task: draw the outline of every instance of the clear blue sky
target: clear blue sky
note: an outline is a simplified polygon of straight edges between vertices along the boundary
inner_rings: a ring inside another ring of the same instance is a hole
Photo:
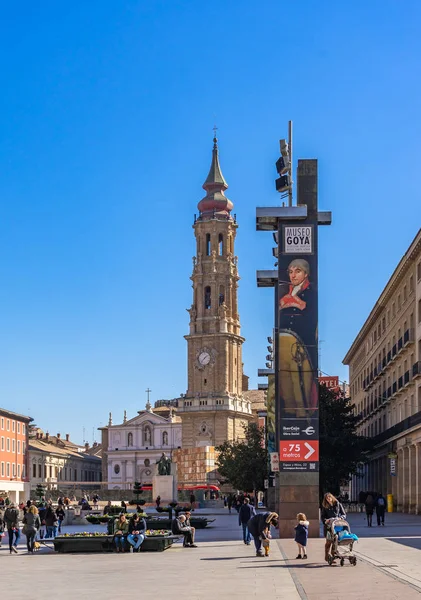
[[[145,406],[145,388],[152,388],[152,400],[175,397],[186,390],[186,335],[191,297],[190,276],[195,245],[191,226],[210,163],[214,120],[219,128],[221,164],[240,227],[236,244],[241,279],[239,299],[246,371],[255,387],[273,322],[273,291],[256,289],[255,269],[273,267],[271,234],[255,232],[255,207],[279,203],[274,184],[279,138],[286,136],[288,118],[295,122],[295,158],[319,158],[319,208],[333,211],[333,225],[320,234],[320,333],[323,371],[348,379],[342,359],[390,275],[420,225],[420,114],[421,2],[406,0],[404,10],[396,0],[295,2],[126,0],[59,3],[47,0],[36,6],[28,0],[3,6],[1,30],[0,159],[0,406],[32,415],[38,425],[51,432],[69,433],[77,441],[92,440],[92,428],[106,423],[110,409],[118,422],[126,408],[130,417]]]

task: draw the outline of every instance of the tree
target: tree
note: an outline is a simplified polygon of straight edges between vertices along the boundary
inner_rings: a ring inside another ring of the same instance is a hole
[[[328,492],[338,495],[340,485],[349,481],[352,475],[356,474],[359,466],[367,461],[368,457],[374,446],[372,439],[358,435],[356,429],[359,419],[354,413],[354,408],[350,398],[346,398],[343,394],[332,391],[324,385],[320,385],[319,397],[320,427],[319,435],[320,443],[320,490],[321,494]]]
[[[139,495],[143,493],[142,484],[139,482],[135,482],[133,487],[133,491],[136,497],[136,498],[137,503],[139,499]]]
[[[42,498],[45,494],[46,489],[44,485],[42,484],[37,484],[35,491],[36,496],[38,497],[40,502],[41,502]]]
[[[219,454],[216,462],[219,473],[236,489],[246,492],[254,492],[264,489],[264,481],[267,477],[268,469],[268,457],[265,442],[265,437],[264,430],[255,423],[251,423],[244,426],[245,439],[234,441],[227,441],[215,448]]]

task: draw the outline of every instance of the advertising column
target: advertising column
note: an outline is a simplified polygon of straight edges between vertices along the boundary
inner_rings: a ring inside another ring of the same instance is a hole
[[[313,525],[310,529],[310,536],[318,537],[319,497],[318,474],[319,467],[318,386],[318,280],[317,245],[318,210],[317,203],[317,160],[299,160],[298,165],[297,192],[299,205],[307,205],[307,219],[288,223],[279,222],[279,245],[277,363],[276,407],[278,428],[280,483],[279,497],[280,537],[288,537],[292,535],[296,514],[303,511]]]

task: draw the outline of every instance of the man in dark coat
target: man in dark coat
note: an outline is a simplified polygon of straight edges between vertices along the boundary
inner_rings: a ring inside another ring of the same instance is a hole
[[[244,497],[244,502],[240,508],[239,513],[239,525],[242,526],[243,532],[243,540],[246,545],[250,545],[251,539],[251,535],[249,531],[247,526],[248,522],[256,513],[254,506],[251,505],[248,497]]]
[[[13,552],[17,553],[17,548],[19,541],[20,537],[19,520],[19,511],[12,501],[5,511],[3,518],[8,532],[9,546],[10,554]],[[14,535],[15,536],[14,543],[13,541]]]
[[[249,531],[253,537],[256,550],[256,556],[264,556],[264,553],[262,549],[262,541],[268,539],[267,531],[270,529],[270,526],[278,527],[278,514],[274,512],[265,512],[263,513],[258,513],[249,520],[247,525]]]
[[[384,526],[385,524],[384,519],[385,521],[386,501],[384,497],[380,492],[380,494],[377,498],[376,503],[376,507],[377,525],[380,526],[380,525]]]
[[[186,526],[186,517],[182,514],[172,520],[171,526],[171,530],[174,535],[184,535],[183,547],[188,548],[193,548],[197,547],[193,542],[193,536],[192,532],[191,527]]]

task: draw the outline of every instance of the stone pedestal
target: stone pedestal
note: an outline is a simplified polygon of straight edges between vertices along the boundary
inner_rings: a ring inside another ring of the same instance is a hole
[[[153,494],[153,500],[155,501],[156,497],[159,496],[161,497],[161,505],[172,501],[177,499],[177,487],[176,478],[172,475],[154,475],[152,480]]]
[[[319,480],[318,473],[281,473],[279,479],[278,500],[279,528],[279,538],[291,538],[294,534],[294,528],[296,525],[296,515],[301,512],[305,514],[310,523],[309,532],[309,537],[320,537],[319,528]]]

